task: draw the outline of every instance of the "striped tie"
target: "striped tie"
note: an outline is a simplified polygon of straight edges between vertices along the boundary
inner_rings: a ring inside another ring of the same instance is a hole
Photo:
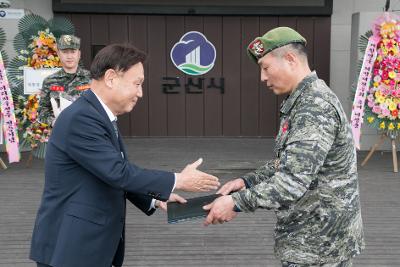
[[[117,139],[118,137],[118,132],[117,119],[113,120],[112,122]]]

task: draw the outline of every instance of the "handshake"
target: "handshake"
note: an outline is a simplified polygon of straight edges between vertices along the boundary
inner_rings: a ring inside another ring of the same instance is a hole
[[[221,224],[229,221],[236,217],[237,213],[234,210],[235,205],[230,193],[246,189],[244,179],[238,178],[228,182],[219,189],[215,194],[220,194],[223,196],[217,198],[211,203],[203,207],[204,210],[209,212],[204,224],[206,227],[210,224]],[[176,173],[176,178],[175,189],[190,192],[204,192],[213,190],[217,190],[220,185],[218,178],[214,176],[198,170],[196,169],[203,163],[201,158],[196,161],[186,166],[180,173]],[[156,201],[155,205],[167,212],[167,202],[175,202],[184,203],[188,202],[184,198],[175,193],[171,193],[169,200],[166,202]]]

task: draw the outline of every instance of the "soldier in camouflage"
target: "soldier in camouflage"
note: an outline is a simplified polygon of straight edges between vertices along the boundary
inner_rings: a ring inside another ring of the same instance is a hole
[[[57,53],[62,64],[62,69],[46,78],[43,82],[38,111],[39,117],[39,121],[50,125],[54,124],[56,118],[55,118],[51,102],[51,98],[54,98],[58,103],[60,95],[61,96],[73,102],[82,92],[90,87],[90,72],[79,65],[80,55],[81,57],[80,46],[80,40],[78,37],[71,35],[62,35],[57,41]]]
[[[352,257],[360,253],[364,246],[363,229],[360,206],[356,156],[350,125],[341,104],[336,96],[308,65],[305,47],[306,41],[298,32],[286,27],[279,27],[254,40],[248,47],[249,57],[259,64],[261,71],[261,79],[276,95],[289,94],[280,109],[280,126],[276,141],[275,150],[276,158],[255,171],[227,183],[217,192],[224,195],[205,207],[210,212],[204,223],[205,225],[221,223],[232,220],[239,211],[252,212],[259,208],[273,209],[277,217],[275,232],[275,254],[284,267],[304,267],[308,266],[345,267],[352,265]]]

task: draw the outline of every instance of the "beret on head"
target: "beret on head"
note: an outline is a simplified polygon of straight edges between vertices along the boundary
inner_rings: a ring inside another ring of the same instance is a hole
[[[288,27],[279,27],[271,30],[264,34],[262,37],[258,37],[248,45],[247,50],[248,55],[253,61],[257,63],[259,59],[273,50],[280,47],[293,43],[300,43],[306,46],[306,39],[302,36],[296,31]]]
[[[61,36],[57,41],[57,48],[61,50],[66,49],[80,49],[80,38],[77,37],[73,35],[61,35]]]

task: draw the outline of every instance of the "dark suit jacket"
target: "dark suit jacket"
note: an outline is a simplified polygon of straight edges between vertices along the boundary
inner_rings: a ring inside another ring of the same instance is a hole
[[[42,199],[33,232],[30,256],[32,260],[58,267],[109,267],[113,261],[116,266],[121,266],[124,254],[125,199],[127,198],[140,209],[148,215],[152,214],[155,210],[149,210],[152,197],[164,201],[168,199],[174,184],[174,174],[169,172],[143,169],[128,162],[120,153],[125,153],[124,144],[116,136],[112,125],[105,111],[93,92],[89,90],[60,114],[54,127],[47,148],[45,162],[45,184]]]

